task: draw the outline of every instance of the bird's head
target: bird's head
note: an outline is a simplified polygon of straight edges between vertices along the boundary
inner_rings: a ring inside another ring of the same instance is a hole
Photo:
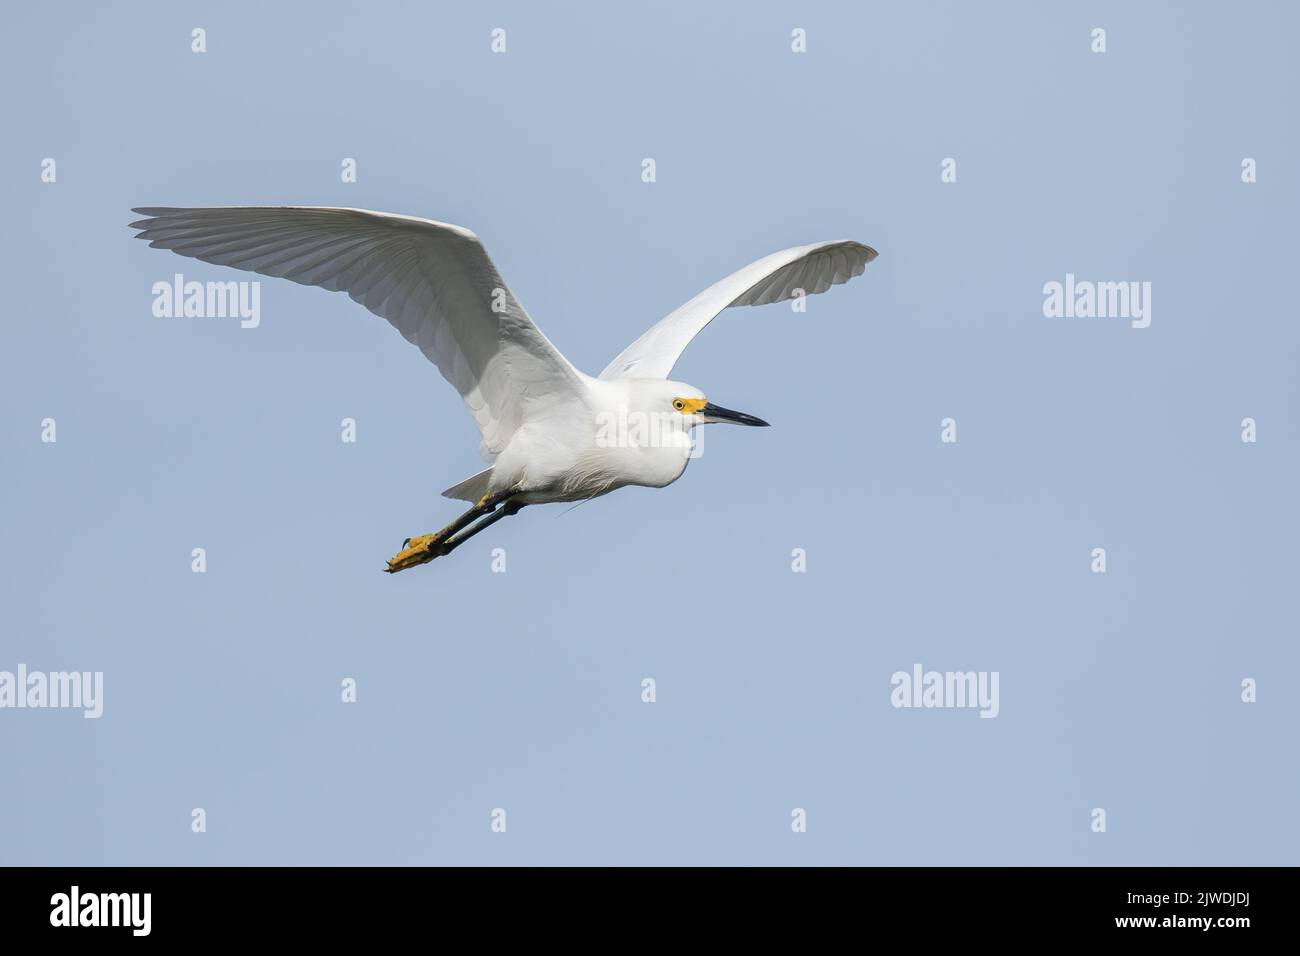
[[[647,381],[643,398],[649,401],[654,411],[681,418],[687,428],[702,424],[725,423],[767,427],[769,423],[754,416],[715,405],[709,401],[701,390],[685,383],[670,381]]]

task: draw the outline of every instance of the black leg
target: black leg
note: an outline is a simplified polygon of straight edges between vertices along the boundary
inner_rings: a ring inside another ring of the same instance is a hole
[[[516,502],[507,502],[502,508],[487,516],[453,538],[442,543],[441,548],[441,554],[448,554],[458,546],[503,518],[514,515],[526,505]]]

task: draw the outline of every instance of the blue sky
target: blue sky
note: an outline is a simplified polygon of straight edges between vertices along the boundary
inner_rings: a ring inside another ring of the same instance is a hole
[[[103,671],[103,714],[0,708],[0,817],[13,821],[0,862],[93,864],[472,863],[1280,864],[1297,861],[1295,579],[1298,345],[1291,274],[1297,251],[1295,8],[1260,4],[662,4],[619,11],[596,5],[140,4],[125,10],[15,10],[0,61],[8,102],[3,251],[10,295],[0,380],[3,462],[0,669]],[[864,277],[812,299],[804,315],[782,304],[725,313],[691,345],[673,375],[774,426],[709,430],[703,455],[667,490],[628,489],[582,506],[529,509],[432,566],[391,577],[378,572],[404,536],[436,530],[458,512],[437,493],[479,468],[476,431],[451,387],[387,325],[340,295],[266,279],[259,324],[152,316],[153,282],[252,278],[148,248],[126,229],[134,205],[353,205],[456,222],[477,231],[512,289],[558,348],[593,375],[655,320],[731,271],[777,248],[848,237],[880,250]],[[1151,283],[1151,323],[1043,316],[1044,285],[1066,277]],[[891,674],[924,669],[999,673],[1000,712],[891,707]],[[207,53],[190,52],[193,28],[206,29]],[[957,160],[957,182],[940,182],[943,159]],[[357,420],[357,443],[339,441],[346,417]],[[506,29],[507,53],[490,52],[495,27]]]

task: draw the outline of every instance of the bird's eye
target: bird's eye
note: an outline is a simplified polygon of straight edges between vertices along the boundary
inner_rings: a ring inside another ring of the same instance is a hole
[[[673,403],[674,408],[679,411],[682,411],[685,407],[684,401],[680,399],[676,399]]]

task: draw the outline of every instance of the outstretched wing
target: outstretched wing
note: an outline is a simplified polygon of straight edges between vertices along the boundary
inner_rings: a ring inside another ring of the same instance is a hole
[[[874,249],[853,241],[831,241],[786,249],[758,260],[710,287],[654,325],[613,360],[598,377],[605,380],[628,377],[666,378],[686,346],[721,311],[731,306],[760,305],[791,299],[800,288],[806,295],[819,293],[863,273],[867,264],[878,256]]]
[[[150,245],[196,259],[347,293],[354,300],[390,322],[407,340],[418,347],[460,393],[481,431],[485,454],[498,454],[537,403],[554,402],[579,393],[579,374],[538,329],[504,283],[476,235],[465,228],[424,219],[356,209],[310,207],[144,208],[132,210],[147,217],[131,224]]]

